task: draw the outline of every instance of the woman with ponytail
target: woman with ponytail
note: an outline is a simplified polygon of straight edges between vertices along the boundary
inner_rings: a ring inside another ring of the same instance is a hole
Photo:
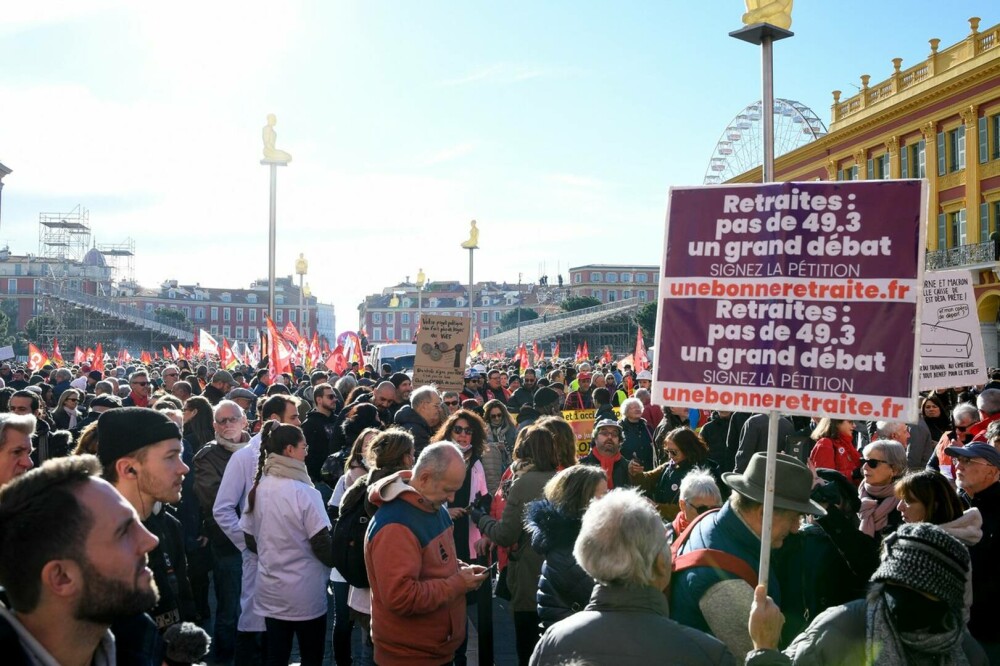
[[[289,663],[293,635],[298,637],[302,666],[320,666],[324,659],[327,609],[325,586],[316,582],[328,579],[332,565],[330,523],[319,491],[314,488],[304,463],[308,448],[302,430],[296,426],[269,420],[263,424],[257,471],[240,524],[246,535],[247,547],[259,557],[253,610],[266,620],[266,665],[283,666]]]

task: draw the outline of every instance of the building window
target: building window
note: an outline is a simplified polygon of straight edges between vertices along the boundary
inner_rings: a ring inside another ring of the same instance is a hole
[[[632,277],[631,273],[621,273],[621,282],[623,282],[628,283],[632,281]]]
[[[487,327],[482,327],[480,330],[480,334],[481,338],[484,338],[489,336],[489,330],[491,330]]]
[[[229,322],[227,321],[231,321],[231,308],[227,308],[229,307],[223,309],[223,320]]]
[[[217,321],[219,317],[219,308],[214,306],[212,307],[211,308],[211,317],[210,317],[212,321]]]
[[[186,317],[189,319],[191,318],[191,310],[190,306],[183,306],[183,311]]]
[[[8,279],[7,284],[7,293],[12,294],[17,294],[17,279]]]
[[[243,322],[244,320],[244,309],[242,308],[237,308],[236,311],[236,321],[239,322]]]
[[[501,311],[498,310],[493,312],[493,321],[496,322],[500,322],[502,316]]]
[[[612,283],[617,282],[618,277],[616,273],[609,272],[605,274],[605,278],[606,282],[608,282]]]
[[[845,168],[838,171],[838,181],[851,181],[859,179],[859,170],[857,165]]]
[[[237,340],[244,340],[244,327],[240,326],[237,326],[235,330],[235,336]]]
[[[219,332],[218,328],[220,328],[216,325],[212,325],[210,328],[210,334],[214,337],[215,337],[219,336]]]
[[[284,319],[284,311],[280,309],[276,311],[276,315],[275,322],[278,323],[283,323]]]
[[[407,328],[403,328],[401,331],[401,340],[408,341],[412,340],[411,329]]]
[[[395,339],[394,334],[394,327],[388,326],[386,328],[386,340],[390,340],[390,341]]]
[[[622,294],[622,298],[624,299],[628,299],[632,297],[632,292],[629,290],[623,290]]]
[[[592,296],[601,302],[602,298],[602,291],[600,290],[592,290]]]
[[[297,323],[297,311],[293,310],[289,312],[289,321],[293,323]]]
[[[231,328],[229,325],[225,325],[224,327],[223,325],[223,335],[226,339],[231,337]]]
[[[372,322],[375,324],[381,324],[382,322],[382,313],[380,312],[376,312],[372,313]]]
[[[647,301],[648,296],[648,292],[646,290],[642,290],[638,292],[639,299],[644,302]]]
[[[881,180],[888,179],[890,174],[889,167],[889,155],[887,152],[868,160],[868,179],[873,180]]]
[[[591,282],[601,282],[602,276],[600,273],[594,272],[592,273],[591,274]]]
[[[395,322],[395,319],[394,314],[396,314],[392,312],[389,312],[385,313],[385,321],[387,324],[391,324]]]
[[[901,165],[901,178],[922,178],[926,177],[926,144],[924,140],[920,140],[912,144],[907,145],[902,148],[900,153]]]
[[[937,137],[938,159],[938,175],[941,176],[964,169],[965,165],[966,131],[963,123],[954,129],[938,133]]]
[[[231,294],[227,292],[220,294],[220,300],[227,303],[231,302]]]
[[[617,290],[608,290],[608,302],[613,302],[617,300]]]
[[[205,321],[205,308],[201,306],[195,308],[194,321]]]
[[[942,213],[938,215],[938,249],[943,250],[948,248],[966,244],[966,212],[964,208],[957,211],[949,213]]]
[[[410,322],[410,314],[405,312],[401,313],[401,323],[404,324],[409,324]]]
[[[249,293],[251,294],[247,294],[246,299],[247,303],[256,304],[257,302],[257,295],[253,293]]]
[[[374,328],[372,332],[372,340],[377,342],[382,340],[381,328]]]
[[[249,309],[248,314],[249,322],[254,323],[258,322],[257,321],[257,310],[255,309]]]
[[[575,274],[574,275],[574,280],[573,280],[575,284],[579,284],[582,283],[582,275],[581,273],[577,273]]]
[[[645,273],[638,273],[636,276],[636,281],[639,283],[644,283],[648,282],[648,275]]]

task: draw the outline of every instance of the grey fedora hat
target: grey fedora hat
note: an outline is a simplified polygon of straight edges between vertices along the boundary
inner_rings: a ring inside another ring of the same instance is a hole
[[[778,452],[776,462],[774,507],[806,514],[822,516],[827,512],[823,507],[810,499],[813,481],[813,476],[809,469],[796,458]],[[767,455],[761,451],[753,455],[746,471],[742,474],[732,472],[723,474],[723,480],[729,487],[754,501],[764,504]]]

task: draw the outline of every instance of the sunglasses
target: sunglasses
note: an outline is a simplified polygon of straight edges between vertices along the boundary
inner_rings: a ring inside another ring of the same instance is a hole
[[[131,384],[139,386],[146,386],[150,383],[148,382],[141,382],[135,381],[137,382],[130,382]]]
[[[971,426],[972,425],[964,425],[966,426],[958,425],[957,424],[954,426],[954,430],[963,432],[968,430]]]
[[[230,417],[225,417],[218,419],[216,419],[215,423],[222,425],[236,424],[240,421],[241,417],[232,416]]]
[[[503,418],[503,414],[498,412],[494,412],[489,415],[490,420],[491,419],[499,419]]]
[[[444,403],[445,405],[454,407],[459,405],[459,401],[453,401],[445,400]]]
[[[879,464],[888,464],[887,461],[880,460],[874,459],[862,459],[861,462],[863,465],[867,465],[869,468],[876,469]]]
[[[452,429],[452,433],[461,435],[465,434],[472,435],[474,431],[472,427],[466,427],[455,425]]]
[[[696,511],[698,515],[700,515],[707,511],[714,509],[719,507],[706,505],[702,506],[694,505],[689,505]]]

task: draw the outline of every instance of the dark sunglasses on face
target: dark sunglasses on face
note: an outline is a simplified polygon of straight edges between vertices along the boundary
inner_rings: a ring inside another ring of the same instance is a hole
[[[705,505],[703,506],[693,505],[689,505],[694,509],[695,509],[698,515],[700,515],[709,510],[715,509],[717,507]]]
[[[471,435],[473,434],[473,429],[470,427],[466,427],[455,425],[452,429],[453,433],[460,435],[466,434]]]
[[[965,426],[955,424],[954,428],[957,432],[959,431],[963,432],[968,430],[971,426],[972,425],[965,425]]]
[[[489,415],[490,420],[491,419],[501,419],[503,416],[503,414],[499,412],[494,412]]]
[[[150,383],[148,382],[143,382],[135,381],[130,383],[139,386],[146,386]]]
[[[867,465],[869,468],[876,469],[879,464],[889,464],[885,461],[874,459],[862,459],[861,462],[863,465]]]
[[[460,405],[458,401],[453,401],[446,400],[445,399],[444,404],[452,407]]]
[[[236,424],[240,421],[240,417],[233,416],[229,417],[225,417],[216,419],[216,423],[222,425]]]

